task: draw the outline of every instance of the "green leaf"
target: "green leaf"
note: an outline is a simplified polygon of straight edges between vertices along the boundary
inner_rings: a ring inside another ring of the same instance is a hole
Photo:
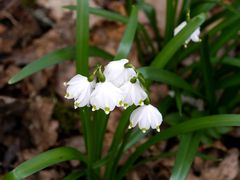
[[[190,20],[187,25],[183,28],[183,30],[179,32],[176,36],[169,41],[160,53],[156,56],[151,65],[151,66],[160,68],[164,68],[176,52],[184,43],[193,32],[205,21],[206,17],[206,15],[204,14],[199,14],[199,15]]]
[[[180,88],[194,94],[197,94],[195,90],[193,89],[191,85],[186,82],[186,81],[182,79],[177,75],[173,73],[166,70],[160,69],[161,68],[149,67],[143,67],[137,70],[143,74],[143,75],[146,79],[159,82],[165,83],[174,87]]]
[[[76,55],[76,65],[77,73],[79,73],[85,76],[88,76],[88,63],[89,39],[89,9],[88,0],[77,0],[77,11],[76,30],[76,47],[75,51]]]
[[[165,45],[171,38],[172,40],[172,38],[174,34],[175,21],[176,9],[178,2],[179,1],[173,0],[168,0],[166,1],[167,5],[166,12],[165,29]]]
[[[176,90],[175,93],[176,105],[180,116],[182,116],[182,106],[183,102],[182,104],[182,98],[181,94],[179,90]]]
[[[144,12],[149,20],[150,23],[152,28],[153,28],[156,38],[157,44],[158,42],[158,47],[162,46],[161,45],[161,40],[160,31],[158,27],[156,12],[155,8],[151,5],[147,3],[143,3],[141,6]]]
[[[61,148],[57,148],[50,150],[49,150],[36,156],[31,159],[24,162],[18,166],[13,170],[6,175],[5,175],[3,179],[6,180],[20,180],[25,178],[45,168],[58,163],[70,160],[79,160],[85,162],[86,162],[86,158],[82,155],[82,153],[75,149],[70,147],[59,147]]]
[[[236,86],[239,86],[240,84],[240,80],[239,76],[240,78],[240,73],[238,73],[233,76],[228,77],[220,79],[219,83],[217,84],[218,86],[218,88],[222,88],[224,89]]]
[[[103,17],[109,20],[116,21],[124,23],[127,23],[128,22],[128,18],[119,14],[120,13],[117,13],[109,11],[99,8],[95,8],[89,7],[89,11],[91,14]],[[76,10],[76,6],[71,5],[69,6],[64,6],[64,8],[71,10]]]
[[[114,59],[116,60],[120,59],[125,58],[127,57],[131,49],[132,45],[135,35],[138,23],[138,18],[137,20],[138,14],[138,10],[136,6],[132,6],[131,15],[130,15],[128,23],[125,31],[120,43],[119,47],[117,51],[117,53]]]
[[[192,132],[202,129],[204,129],[214,127],[235,126],[240,126],[240,115],[234,114],[225,114],[223,115],[219,115],[207,116],[193,119],[179,124],[167,129],[156,135],[143,144],[137,148],[133,154],[131,155],[122,168],[121,168],[117,177],[119,177],[116,179],[121,179],[125,174],[132,166],[139,156],[151,146],[159,142],[159,141],[171,138],[180,134]]]
[[[220,61],[222,64],[226,64],[232,66],[240,68],[240,58],[237,58],[227,57]]]
[[[43,56],[40,58],[27,65],[19,72],[10,79],[8,83],[11,84],[17,83],[18,82],[27,77],[35,73],[53,65],[61,63],[70,59],[75,59],[75,54],[74,56],[75,48],[73,47],[67,47],[65,48],[59,49]],[[101,57],[105,59],[112,59],[112,55],[102,50],[95,47],[90,47],[90,56],[96,56]]]
[[[240,24],[238,23],[233,26],[230,27],[232,28],[227,28],[222,32],[220,37],[216,40],[218,41],[215,40],[211,48],[211,56],[215,56],[219,49],[220,49],[225,45],[226,45],[227,42],[235,37],[238,37],[237,34],[240,28]]]
[[[212,66],[210,60],[210,54],[209,50],[210,48],[208,44],[208,37],[206,36],[203,40],[201,44],[201,61],[200,59],[201,67],[201,71],[203,75],[203,80],[206,98],[208,100],[208,104],[210,107],[210,111],[214,111],[213,110],[215,107],[216,100],[215,95],[215,87],[214,82],[213,71]]]
[[[176,160],[174,165],[172,174],[170,178],[172,180],[185,180],[191,165],[193,161],[195,156],[198,149],[199,143],[200,141],[199,136],[196,132],[195,134],[186,134],[182,135],[180,139],[180,143],[178,151],[176,156]]]
[[[81,177],[87,172],[82,170],[83,171],[78,170],[80,171],[75,171],[71,173],[62,179],[65,180],[77,180]]]
[[[116,149],[116,147],[120,144],[125,132],[125,131],[129,124],[129,119],[130,115],[133,110],[133,107],[129,107],[128,109],[123,112],[119,121],[119,123],[116,130],[114,134],[114,136],[111,144],[110,151],[114,149]]]

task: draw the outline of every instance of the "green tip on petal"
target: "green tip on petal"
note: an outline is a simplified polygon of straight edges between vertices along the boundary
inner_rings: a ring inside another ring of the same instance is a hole
[[[120,106],[123,106],[123,102],[122,99],[119,103]]]
[[[66,88],[67,85],[67,82],[63,82],[63,84]]]
[[[142,100],[140,100],[139,103],[140,106],[144,105],[144,101]]]
[[[64,97],[67,98],[69,97],[69,93],[66,93]]]
[[[79,107],[80,103],[76,101],[74,103],[74,108],[77,109]]]
[[[127,103],[124,103],[123,106],[124,109],[127,109],[128,105]]]
[[[106,114],[109,114],[110,112],[110,108],[109,107],[105,107],[104,110]]]
[[[146,133],[147,130],[144,128],[140,130],[144,133]]]
[[[128,129],[132,129],[133,127],[131,121],[130,124],[129,123]]]
[[[92,107],[92,111],[96,111],[96,106],[94,104]]]
[[[156,128],[157,133],[158,132],[160,132],[160,127],[158,125]]]
[[[188,46],[185,42],[184,47],[185,48],[189,47]]]

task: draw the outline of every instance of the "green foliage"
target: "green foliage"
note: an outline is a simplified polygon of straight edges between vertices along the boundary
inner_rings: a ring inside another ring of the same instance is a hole
[[[187,175],[195,156],[199,156],[205,159],[214,159],[198,152],[198,147],[202,144],[210,144],[213,140],[218,139],[230,130],[232,126],[240,126],[240,115],[233,114],[235,109],[240,103],[239,89],[240,85],[239,71],[240,63],[240,56],[235,54],[239,46],[240,14],[240,1],[236,0],[229,4],[225,4],[223,0],[183,0],[178,17],[177,12],[178,1],[172,0],[167,1],[166,20],[164,35],[162,37],[158,28],[155,8],[142,0],[137,1],[136,6],[132,6],[134,1],[129,0],[125,3],[129,16],[123,16],[117,13],[103,9],[89,7],[87,0],[77,0],[77,6],[66,6],[67,9],[77,11],[77,24],[76,43],[75,47],[68,47],[54,51],[36,60],[22,69],[22,70],[9,80],[9,84],[13,84],[45,68],[71,59],[76,60],[77,73],[88,75],[88,56],[95,56],[110,60],[126,58],[135,42],[142,67],[138,69],[148,81],[149,86],[152,82],[165,84],[175,93],[173,97],[167,96],[162,99],[158,107],[164,115],[164,123],[168,126],[165,130],[157,134],[151,135],[146,135],[137,130],[127,130],[130,115],[133,107],[123,113],[116,128],[110,149],[106,156],[102,156],[103,139],[108,121],[108,117],[101,111],[94,114],[90,113],[89,108],[82,108],[80,113],[82,128],[88,153],[83,155],[77,150],[70,148],[57,148],[41,154],[23,163],[6,175],[3,179],[22,179],[48,166],[68,160],[76,159],[83,162],[82,170],[72,171],[65,179],[77,179],[84,175],[89,179],[100,179],[100,168],[105,166],[104,179],[122,179],[128,171],[140,164],[166,156],[169,156],[168,152],[161,152],[158,156],[147,159],[141,157],[147,149],[161,141],[177,136],[179,140],[179,147],[176,153],[172,153],[171,157],[176,155],[176,161],[172,171],[171,179],[176,180],[184,179]],[[109,20],[126,24],[126,29],[120,42],[116,55],[112,55],[96,47],[89,47],[89,30],[88,23],[90,14],[103,17]],[[182,47],[184,43],[198,27],[201,27],[201,36],[202,42],[194,43],[189,43],[187,48]],[[155,37],[146,30],[145,26],[138,22],[138,9],[144,10]],[[126,151],[134,146],[133,152],[122,167],[118,166],[119,160]],[[188,21],[187,25],[177,35],[173,36],[174,28],[184,20]],[[135,145],[145,136],[149,137],[146,142],[137,147]],[[211,15],[205,14],[217,7],[220,10]],[[193,103],[185,100],[190,99]],[[199,102],[203,104],[201,108]],[[94,121],[90,120],[92,116]]]

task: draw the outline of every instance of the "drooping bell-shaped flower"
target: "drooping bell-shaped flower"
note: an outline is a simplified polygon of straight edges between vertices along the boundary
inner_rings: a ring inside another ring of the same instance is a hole
[[[190,36],[185,42],[185,46],[186,45],[192,40],[194,42],[199,42],[202,40],[199,38],[200,34],[200,27],[198,27]],[[174,36],[175,36],[188,24],[186,23],[188,22],[184,21],[174,29]]]
[[[130,118],[130,123],[129,128],[133,128],[134,127],[138,124],[139,127],[142,131],[144,133],[151,127],[152,129],[156,129],[159,133],[160,131],[160,126],[163,120],[162,117],[161,113],[158,110],[158,109],[150,104],[148,105],[144,105],[139,107],[132,112]]]
[[[121,59],[123,60],[118,60],[110,62],[109,64],[105,66],[104,74],[106,78],[106,81],[108,81],[112,83],[116,86],[119,87],[125,83],[125,82],[129,81],[132,77],[136,76],[136,73],[134,69],[132,68],[125,68],[127,67],[123,66],[129,62],[127,59]]]
[[[100,109],[104,110],[106,114],[110,114],[108,113],[113,110],[116,106],[120,106],[120,102],[122,102],[123,98],[123,94],[121,89],[115,86],[110,82],[106,81],[102,82],[97,83],[95,88],[91,95],[90,99],[90,103],[92,106],[92,110],[94,111]]]
[[[149,96],[147,94],[141,86],[138,80],[134,82],[129,81],[127,82],[122,86],[120,88],[123,92],[124,98],[122,104],[122,105],[125,109],[129,106],[133,105],[134,103],[137,107],[138,105],[142,105],[144,104],[144,100]]]
[[[90,100],[90,96],[93,89],[95,85],[95,81],[89,82],[88,78],[79,74],[77,74],[69,81],[64,83],[65,86],[67,86],[65,98],[68,99],[74,99],[74,108],[82,107],[88,105],[89,105]]]

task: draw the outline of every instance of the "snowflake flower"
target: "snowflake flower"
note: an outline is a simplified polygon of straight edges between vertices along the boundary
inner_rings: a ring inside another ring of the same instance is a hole
[[[129,81],[127,82],[122,86],[119,88],[123,91],[124,97],[122,104],[125,110],[128,106],[130,106],[134,104],[137,106],[139,105],[143,105],[144,104],[144,100],[149,96],[147,94],[141,86],[138,80],[134,83],[133,83]]]
[[[136,73],[134,69],[132,68],[127,68],[123,66],[129,62],[127,59],[123,59],[121,60],[113,61],[108,64],[105,68],[104,72],[103,72],[106,78],[106,80],[112,83],[116,86],[119,87],[129,80],[133,77],[136,76]]]
[[[92,106],[92,111],[94,111],[100,109],[104,110],[106,114],[110,114],[108,113],[113,110],[116,106],[119,106],[123,99],[123,95],[122,91],[111,83],[112,82],[104,81],[106,82],[101,82],[97,83],[95,88],[91,95],[90,99],[90,103]]]
[[[161,113],[159,112],[157,108],[149,104],[150,105],[144,105],[139,107],[132,112],[130,118],[130,122],[129,129],[134,127],[138,124],[139,127],[142,131],[144,133],[151,127],[152,129],[156,129],[159,133],[160,131],[160,126],[163,120],[162,117]]]
[[[77,74],[69,81],[64,83],[65,86],[67,86],[65,98],[68,99],[73,99],[75,100],[74,104],[74,108],[82,107],[88,105],[89,105],[90,97],[90,96],[95,84],[95,81],[89,82],[87,77]]]

